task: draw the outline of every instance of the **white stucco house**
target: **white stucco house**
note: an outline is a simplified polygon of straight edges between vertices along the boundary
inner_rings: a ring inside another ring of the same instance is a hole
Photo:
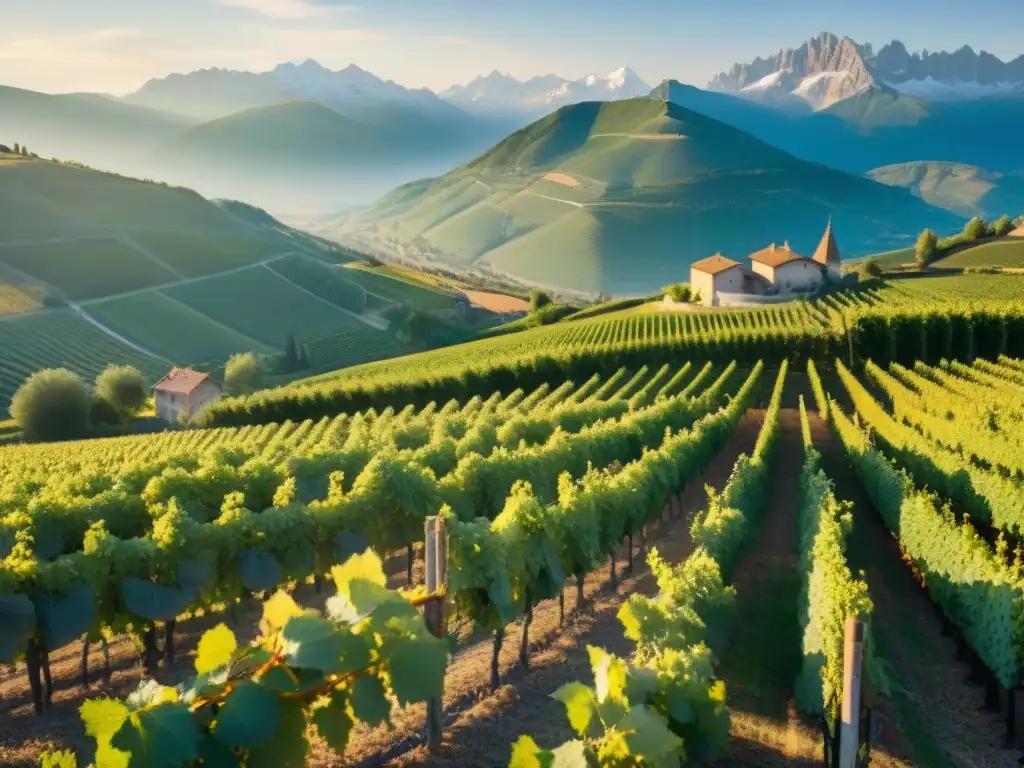
[[[223,391],[222,386],[206,374],[187,368],[175,367],[153,386],[156,416],[174,424],[181,420],[189,420],[205,405],[220,398]]]
[[[740,295],[780,295],[815,290],[828,281],[841,279],[841,256],[832,231],[830,219],[824,234],[812,257],[805,257],[793,250],[787,242],[780,246],[773,244],[750,255],[750,269],[739,262],[731,260],[719,254],[697,262],[691,266],[690,287],[700,294],[702,305],[715,306],[733,302],[729,297]]]
[[[718,253],[691,265],[690,287],[693,292],[699,295],[702,303],[706,306],[715,306],[719,304],[719,293],[739,293],[743,292],[745,277],[744,267],[740,263],[727,258]]]

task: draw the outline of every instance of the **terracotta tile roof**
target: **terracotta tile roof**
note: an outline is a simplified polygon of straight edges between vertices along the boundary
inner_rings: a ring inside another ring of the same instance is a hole
[[[189,394],[194,391],[204,382],[212,379],[206,374],[198,372],[188,368],[181,368],[175,367],[152,387],[155,391],[179,394]]]
[[[822,264],[829,265],[838,265],[842,262],[840,252],[833,235],[831,223],[831,219],[829,219],[825,232],[813,256],[813,260]]]
[[[760,263],[773,268],[777,268],[789,262],[804,259],[806,258],[792,250],[787,242],[782,246],[778,246],[774,243],[768,247],[754,253],[750,255],[751,261]]]
[[[734,267],[741,267],[741,264],[725,257],[719,253],[699,261],[691,265],[691,269],[708,274],[713,276],[725,271]]]

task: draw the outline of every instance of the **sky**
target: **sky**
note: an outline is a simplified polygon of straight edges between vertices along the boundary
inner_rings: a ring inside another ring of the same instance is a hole
[[[313,59],[335,70],[352,63],[406,86],[439,89],[497,70],[522,78],[552,72],[571,79],[628,65],[653,86],[666,77],[704,86],[711,77],[735,63],[795,46],[823,30],[879,46],[900,38],[910,50],[954,50],[966,44],[1008,60],[1024,53],[1024,1],[1008,0],[861,0],[855,3],[813,0],[0,0],[0,84],[49,92],[93,91],[120,94],[134,91],[150,78],[208,67],[266,71],[281,62]]]

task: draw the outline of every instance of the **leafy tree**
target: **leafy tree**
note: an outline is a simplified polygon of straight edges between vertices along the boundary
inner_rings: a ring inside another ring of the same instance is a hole
[[[21,148],[18,142],[14,142],[14,154],[21,154]]]
[[[938,236],[932,229],[926,229],[920,234],[915,247],[916,262],[919,267],[925,267],[935,261],[938,255]]]
[[[251,352],[232,355],[227,362],[225,369],[225,388],[230,395],[249,394],[263,387],[265,378],[265,368],[263,360],[256,354]]]
[[[859,274],[862,279],[870,279],[882,277],[883,270],[880,264],[874,258],[868,258],[861,263],[859,269]]]
[[[989,228],[985,220],[979,217],[974,217],[966,224],[963,231],[964,239],[968,241],[975,241],[988,236],[989,232]]]
[[[533,290],[530,294],[530,305],[531,311],[536,311],[553,303],[551,295],[547,292],[539,290]]]
[[[285,372],[293,372],[299,369],[299,359],[295,339],[293,333],[289,333],[286,341],[284,362],[285,366]]]
[[[1014,227],[1013,222],[1008,215],[1004,215],[995,221],[992,226],[993,234],[996,237],[1005,237]]]
[[[132,366],[124,366],[110,365],[96,378],[95,395],[110,404],[120,415],[122,420],[126,420],[139,412],[145,404],[148,392],[146,382],[139,370]]]
[[[25,440],[58,440],[82,437],[88,430],[91,399],[85,384],[76,374],[64,368],[42,370],[30,376],[14,395],[10,408],[10,414],[22,430]]]

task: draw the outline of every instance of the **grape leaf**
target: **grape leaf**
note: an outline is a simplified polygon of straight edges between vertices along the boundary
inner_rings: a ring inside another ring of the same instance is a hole
[[[254,683],[246,681],[240,683],[227,697],[218,712],[213,734],[218,740],[232,748],[243,748],[250,749],[261,745],[272,739],[278,727],[277,695],[273,691]]]
[[[302,703],[292,699],[278,699],[277,729],[272,741],[251,752],[246,764],[247,768],[304,768],[308,749],[306,738],[306,719]]]
[[[508,768],[550,768],[554,757],[553,753],[549,750],[541,749],[529,735],[522,735],[514,744]]]
[[[178,766],[190,764],[198,755],[200,733],[196,723],[187,707],[174,703],[166,703],[141,711],[131,718],[140,734],[142,743],[142,753],[132,750],[132,763],[139,759],[143,765],[158,768],[174,768]]]
[[[439,697],[442,691],[447,657],[447,645],[444,641],[429,635],[413,638],[405,638],[397,637],[390,640],[382,650],[390,676],[392,689],[399,701],[403,704]]]
[[[54,649],[60,648],[80,637],[96,624],[96,612],[93,591],[90,586],[80,586],[70,590],[67,594],[61,597],[39,597],[35,599],[36,616],[47,648]]]
[[[574,730],[581,736],[587,736],[596,712],[597,703],[595,692],[590,688],[578,682],[573,682],[563,685],[550,696],[565,704],[569,721]]]
[[[353,682],[350,694],[350,703],[354,714],[357,719],[371,726],[375,726],[389,719],[391,710],[391,702],[382,683],[378,677],[369,675],[361,675]]]
[[[336,691],[333,695],[322,697],[314,703],[312,720],[316,727],[319,734],[338,755],[342,755],[347,747],[350,733],[354,723],[348,711],[345,694]]]
[[[254,592],[262,592],[271,590],[280,584],[283,578],[281,566],[275,557],[271,553],[255,550],[246,550],[238,554],[238,565],[240,578],[243,586]]]
[[[290,619],[281,631],[281,646],[286,660],[291,666],[316,669],[328,674],[341,674],[363,668],[370,664],[370,639],[364,636],[345,633],[330,621],[315,615],[305,615]]]
[[[631,754],[646,764],[657,765],[673,754],[682,754],[683,741],[670,730],[664,718],[654,713],[645,706],[639,706],[634,708],[623,717],[616,728],[623,733]]]
[[[202,674],[208,673],[228,663],[237,649],[237,642],[234,634],[225,624],[221,623],[214,628],[204,633],[199,643],[196,655],[195,666],[197,673]]]
[[[270,631],[279,631],[292,618],[303,614],[303,609],[297,605],[293,598],[284,591],[278,591],[268,600],[264,604],[263,621]]]

